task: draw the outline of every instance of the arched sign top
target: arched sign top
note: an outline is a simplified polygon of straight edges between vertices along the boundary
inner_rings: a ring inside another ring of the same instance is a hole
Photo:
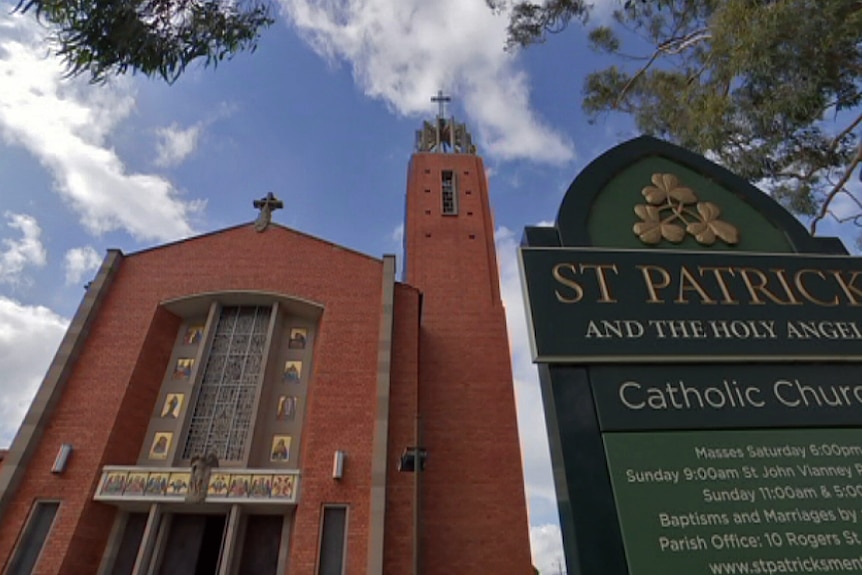
[[[649,136],[641,136],[612,148],[589,164],[571,183],[561,204],[556,223],[559,245],[566,247],[595,247],[625,249],[671,249],[775,253],[845,254],[846,250],[837,238],[813,238],[797,219],[773,199],[741,177],[697,154]],[[535,228],[527,234],[551,238]]]

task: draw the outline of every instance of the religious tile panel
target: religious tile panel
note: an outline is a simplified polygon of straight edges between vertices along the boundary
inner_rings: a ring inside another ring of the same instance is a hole
[[[231,476],[228,494],[229,497],[244,497],[248,496],[250,488],[251,479],[251,475],[237,475],[239,474]]]
[[[173,378],[177,380],[183,380],[187,381],[190,380],[195,361],[194,358],[180,358],[176,361]]]
[[[273,476],[272,474],[256,474],[252,476],[249,492],[249,497],[270,497],[271,495]]]
[[[185,495],[188,491],[190,480],[190,473],[184,472],[174,472],[169,475],[167,490],[167,494],[174,495]]]
[[[270,452],[270,461],[275,462],[287,462],[290,457],[290,447],[292,438],[288,435],[275,435],[272,439],[272,446]]]
[[[256,430],[254,447],[249,464],[275,469],[294,468],[298,465],[306,398],[313,374],[312,364],[316,331],[316,325],[301,318],[285,314],[280,317],[273,340],[273,373],[262,391],[258,425]]]
[[[154,502],[183,502],[190,487],[191,475],[188,468],[160,468],[105,466],[94,496],[95,500],[129,506],[145,501]],[[298,471],[294,470],[239,469],[213,471],[208,481],[205,502],[210,503],[236,503],[253,505],[270,503],[289,504],[296,503]]]
[[[276,498],[293,499],[295,494],[295,476],[289,475],[274,475],[271,490],[271,497]]]
[[[109,472],[104,475],[101,487],[101,492],[110,495],[118,495],[122,494],[126,486],[126,481],[128,476],[128,472],[124,471],[118,472]]]
[[[180,393],[169,393],[166,397],[161,412],[161,418],[178,418],[181,410],[184,398],[184,394]]]
[[[148,473],[136,472],[130,472],[123,493],[126,496],[144,495]]]
[[[297,396],[291,395],[281,395],[278,399],[276,411],[276,419],[280,421],[293,421],[295,418],[299,400]]]
[[[295,383],[299,383],[302,375],[302,361],[288,361],[284,363],[283,376],[283,380],[286,382]]]
[[[145,495],[164,495],[166,492],[169,479],[169,473],[161,472],[154,473],[150,473],[148,476],[144,492]]]
[[[211,473],[207,490],[207,496],[227,496],[230,484],[230,474],[221,472]]]
[[[156,432],[150,450],[149,455],[151,459],[166,459],[170,448],[173,437],[173,432]]]
[[[297,349],[301,350],[306,348],[307,329],[303,328],[292,328],[290,331],[290,336],[288,344],[288,349]]]
[[[152,411],[150,422],[139,457],[139,463],[144,465],[171,466],[175,448],[182,436],[183,425],[188,412],[187,403],[192,396],[197,375],[201,351],[207,339],[207,315],[198,314],[185,319],[178,328],[170,360],[166,366],[159,394]],[[172,433],[168,450],[162,453],[160,446],[155,453],[151,452],[158,434]]]
[[[204,329],[204,324],[195,324],[188,327],[183,337],[182,344],[185,345],[196,345],[200,343],[203,337]]]

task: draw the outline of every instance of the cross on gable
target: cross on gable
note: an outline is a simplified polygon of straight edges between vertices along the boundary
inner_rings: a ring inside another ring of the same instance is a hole
[[[431,101],[438,104],[438,118],[445,118],[445,103],[451,101],[451,97],[447,96],[444,96],[442,90],[438,90],[438,92],[436,96],[431,97]]]
[[[255,208],[262,209],[269,209],[270,211],[283,208],[283,202],[274,196],[273,192],[269,192],[264,198],[258,200],[254,200],[253,205]]]
[[[284,206],[282,201],[275,197],[273,193],[269,192],[265,197],[258,200],[253,200],[253,206],[261,211],[255,223],[255,228],[259,233],[265,230],[271,221],[271,215],[272,211],[283,208]]]

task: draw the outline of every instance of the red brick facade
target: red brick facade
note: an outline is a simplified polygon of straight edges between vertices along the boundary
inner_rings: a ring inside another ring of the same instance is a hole
[[[103,465],[135,465],[181,320],[163,306],[163,302],[197,293],[233,291],[272,292],[317,303],[323,308],[318,327],[300,450],[301,490],[291,530],[288,574],[315,575],[322,503],[347,503],[349,507],[346,574],[366,573],[373,511],[370,507],[373,427],[378,408],[377,387],[383,262],[276,225],[260,234],[249,224],[122,257],[64,388],[14,490],[0,516],[0,558],[4,570],[35,500],[59,499],[62,503],[34,573],[77,575],[98,572],[117,508],[92,500]],[[531,574],[523,484],[504,312],[500,301],[488,191],[481,159],[471,155],[416,154],[410,168],[406,230],[407,268],[405,283],[395,283],[390,371],[383,574],[400,575],[413,572],[413,555],[418,543],[422,574]],[[417,406],[423,447],[429,451],[428,465],[421,477],[417,511],[416,475],[396,471],[400,451],[416,442]],[[456,169],[460,196],[457,217],[440,214],[439,170]],[[58,475],[49,472],[61,443],[75,446],[66,471]],[[344,478],[332,480],[332,455],[337,449],[349,453]]]
[[[424,293],[420,353],[420,404],[423,446],[428,449],[428,467],[424,475],[421,510],[423,575],[448,575],[454,569],[460,573],[492,573],[496,575],[531,573],[528,530],[505,314],[500,296],[493,223],[483,162],[479,156],[429,153],[413,155],[408,178],[407,220],[405,227],[407,256],[405,281]],[[458,196],[457,215],[441,215],[440,183],[443,169],[454,173]]]

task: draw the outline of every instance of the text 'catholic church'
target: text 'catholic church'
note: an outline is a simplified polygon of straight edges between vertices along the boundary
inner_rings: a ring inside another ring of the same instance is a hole
[[[281,205],[272,195],[254,203],[261,211],[258,221],[131,254],[110,250],[87,292],[0,470],[0,560],[3,574],[266,575],[527,575],[532,573],[523,482],[504,309],[501,301],[486,173],[466,128],[441,112],[435,122],[423,122],[408,171],[403,281],[397,281],[395,256],[370,257],[270,222],[270,212]]]

